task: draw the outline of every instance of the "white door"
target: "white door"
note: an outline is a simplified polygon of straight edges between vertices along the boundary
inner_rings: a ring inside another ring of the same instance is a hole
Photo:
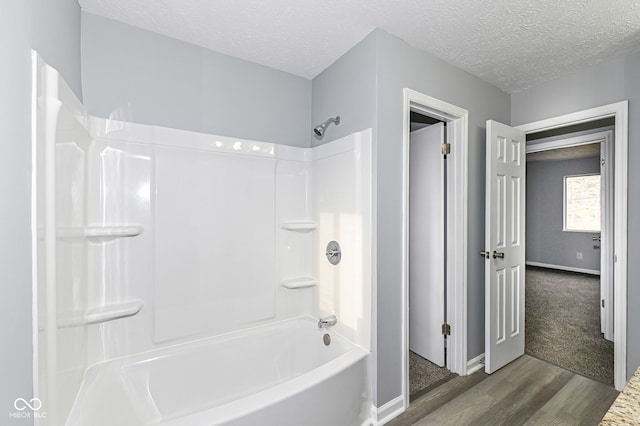
[[[445,365],[444,348],[444,338],[442,334],[442,325],[444,321],[444,268],[445,264],[444,245],[444,179],[441,148],[444,138],[444,124],[438,123],[413,132],[410,136],[409,179],[409,349],[439,366]]]
[[[525,203],[526,153],[524,132],[488,119],[486,142],[486,187],[485,262],[485,372],[490,374],[524,354],[525,226]]]

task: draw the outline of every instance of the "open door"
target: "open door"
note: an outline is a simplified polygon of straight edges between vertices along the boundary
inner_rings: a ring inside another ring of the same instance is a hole
[[[410,136],[409,193],[409,349],[440,367],[445,365],[444,337],[442,333],[442,325],[445,319],[444,278],[445,259],[444,232],[444,168],[442,163],[441,146],[444,140],[444,123],[438,123],[413,132]]]
[[[486,142],[486,194],[485,251],[480,253],[486,258],[485,262],[485,372],[490,374],[524,354],[525,246],[525,199],[526,159],[525,132],[488,119]]]

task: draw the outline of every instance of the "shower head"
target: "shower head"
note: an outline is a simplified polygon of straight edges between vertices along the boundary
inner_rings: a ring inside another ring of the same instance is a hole
[[[335,118],[330,118],[321,124],[317,126],[313,129],[315,134],[317,138],[321,139],[323,136],[325,131],[329,124],[333,122],[337,125],[341,124],[340,123],[340,116],[336,116]]]

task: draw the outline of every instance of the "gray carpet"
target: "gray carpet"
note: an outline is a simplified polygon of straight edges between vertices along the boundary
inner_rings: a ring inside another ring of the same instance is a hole
[[[533,267],[527,267],[526,272],[525,321],[525,352],[532,356],[609,385],[613,386],[613,342],[605,340],[600,332],[600,282],[598,276]]]
[[[410,402],[434,388],[457,376],[457,375],[446,369],[438,366],[423,358],[410,350],[409,360]]]

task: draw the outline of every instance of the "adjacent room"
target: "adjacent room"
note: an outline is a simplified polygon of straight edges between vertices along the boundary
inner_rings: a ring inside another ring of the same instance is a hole
[[[601,120],[556,132],[529,135],[527,149],[527,209],[526,334],[525,353],[604,383],[613,386],[614,366],[611,287],[613,258],[611,224],[613,214],[612,205],[613,156],[610,147],[614,123],[609,120]]]

